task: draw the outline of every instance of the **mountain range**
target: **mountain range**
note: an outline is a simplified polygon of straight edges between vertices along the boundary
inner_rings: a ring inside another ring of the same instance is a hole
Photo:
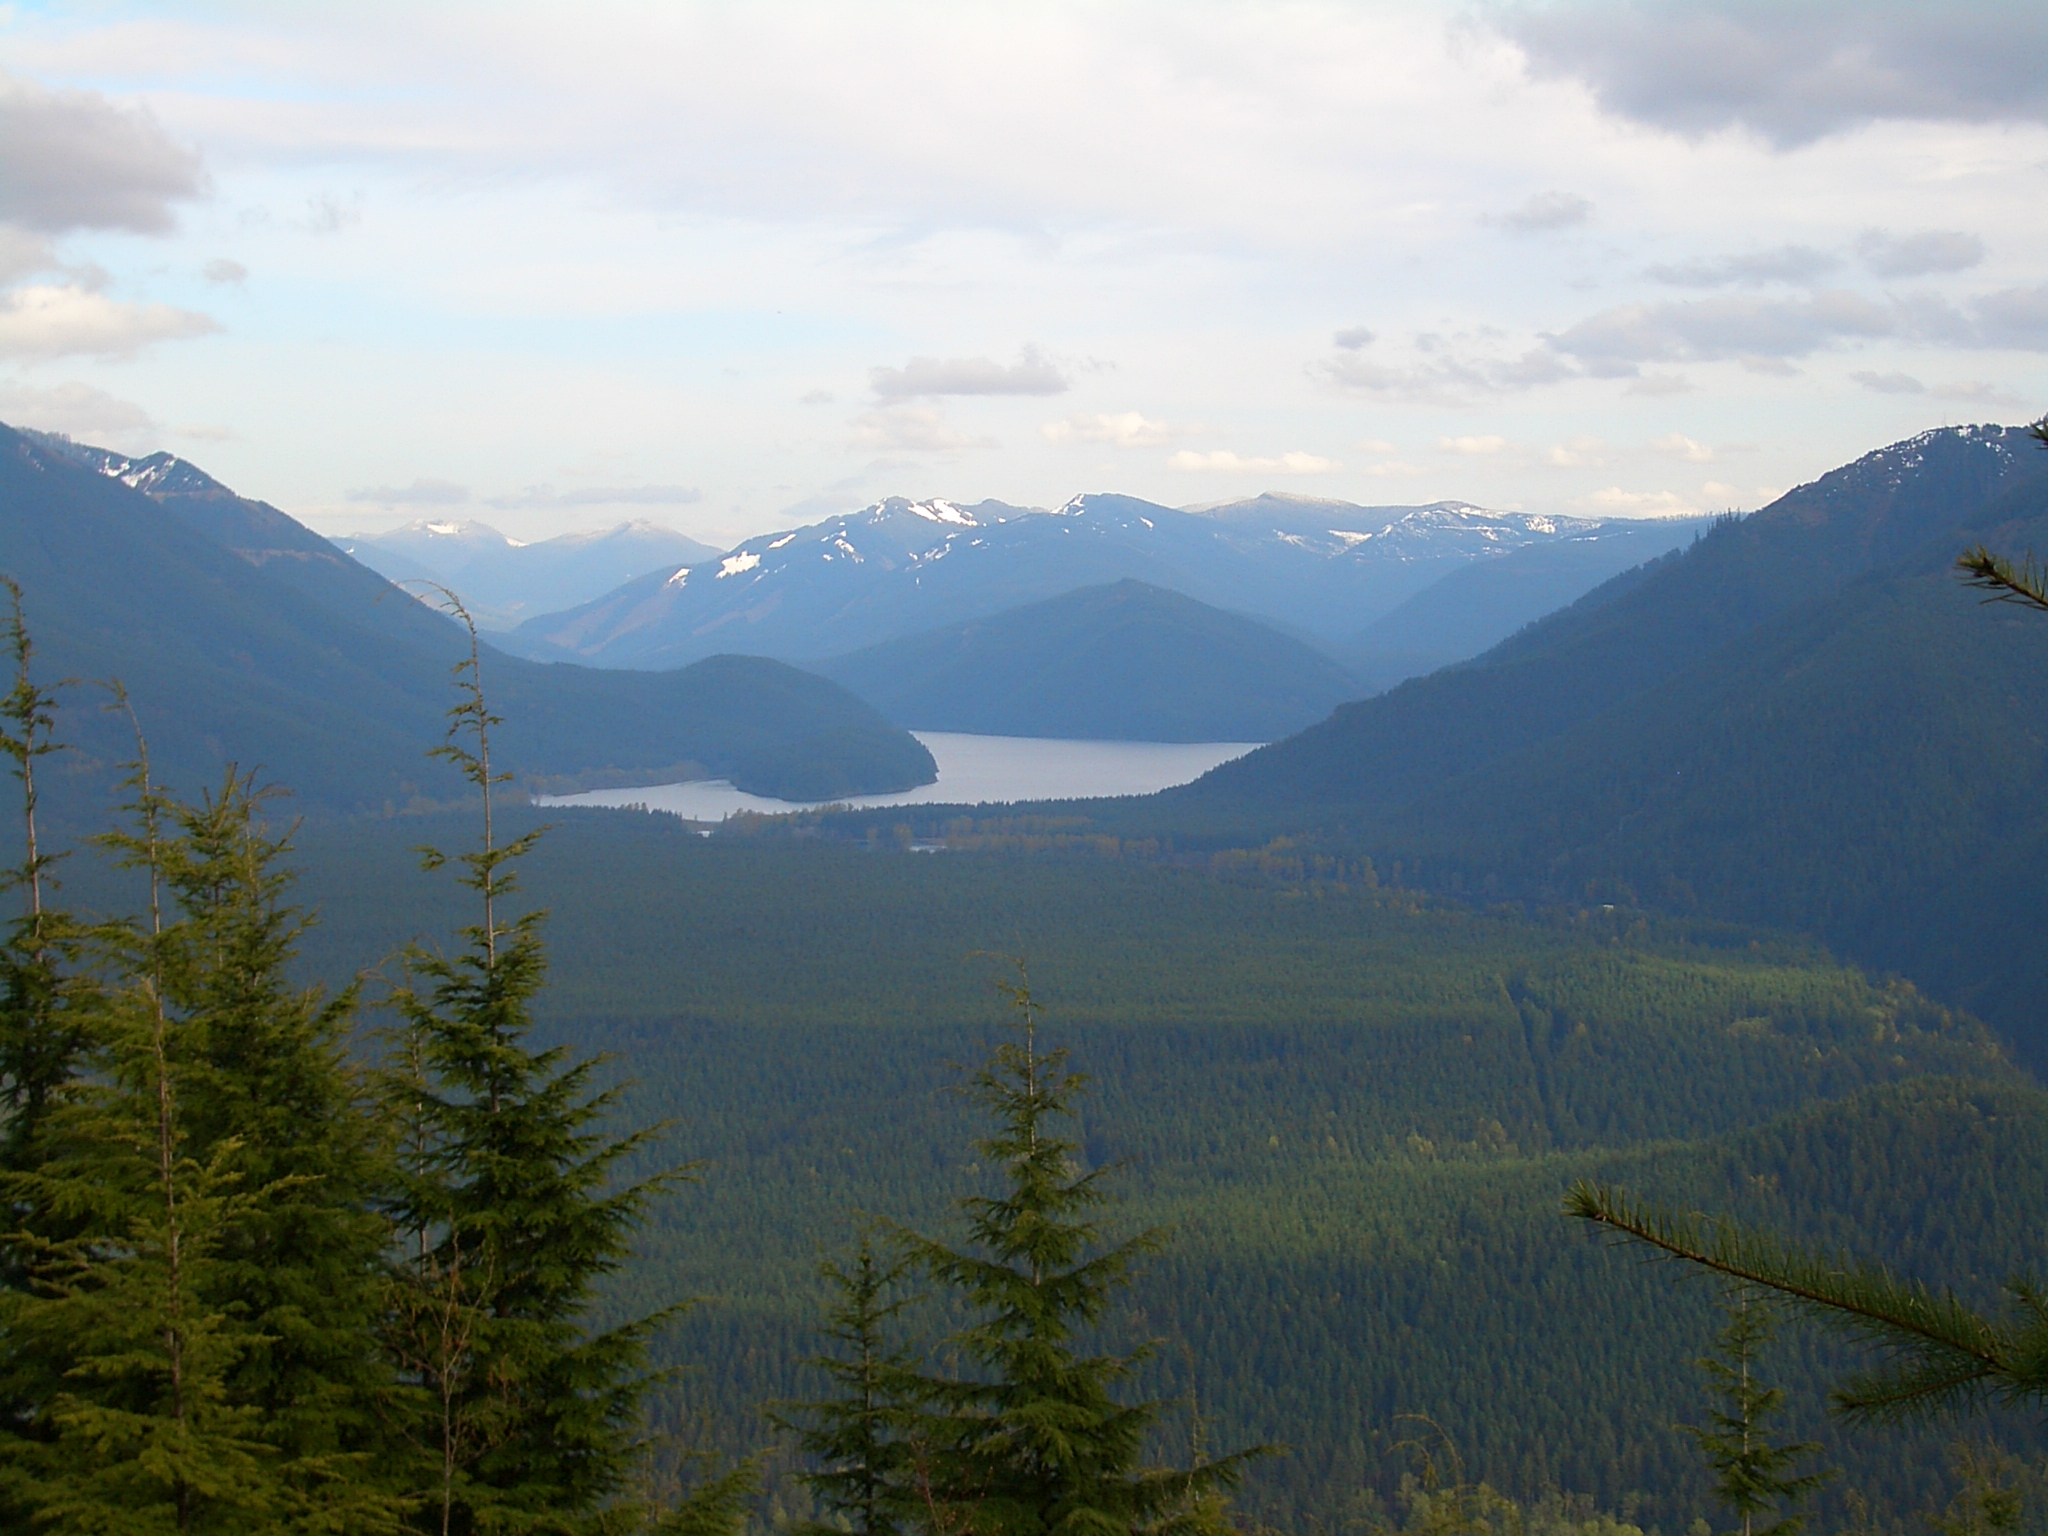
[[[1537,545],[1558,545],[1556,564],[1524,586],[1509,573],[1468,650],[1438,628],[1410,649],[1426,662],[1448,646],[1462,655],[1484,648],[1502,623],[1511,629],[1553,607],[1562,569],[1579,570],[1573,596],[1629,564],[1686,542],[1694,523],[1616,524],[1485,510],[1458,502],[1380,508],[1271,496],[1187,512],[1120,495],[1080,495],[1053,512],[1000,504],[890,498],[860,511],[745,541],[717,559],[649,573],[590,603],[526,621],[501,642],[525,655],[608,666],[673,667],[720,649],[808,662],[971,621],[1087,587],[1133,579],[1260,620],[1346,661],[1345,647],[1363,645],[1386,665],[1389,639],[1365,628],[1455,572]]]
[[[424,755],[445,733],[451,668],[468,650],[464,632],[270,505],[241,497],[187,462],[162,453],[136,460],[55,437],[0,428],[0,570],[21,585],[40,678],[120,679],[133,702],[160,779],[191,795],[215,781],[230,761],[257,770],[319,809],[375,811],[454,799],[463,789],[450,770]],[[935,771],[926,749],[833,683],[762,658],[722,657],[661,675],[537,664],[485,649],[483,667],[492,707],[507,719],[494,744],[504,765],[526,780],[655,782],[698,774],[723,774],[762,793],[814,798],[929,783]],[[72,689],[54,782],[98,797],[135,746],[85,689]]]
[[[2048,1062],[2040,1003],[2048,946],[2037,917],[2048,891],[2048,618],[1983,602],[1955,577],[1957,553],[1980,542],[2016,556],[2048,548],[2048,460],[2021,429],[1985,425],[1932,431],[1865,455],[1744,518],[1726,518],[1690,547],[1632,569],[1476,658],[1338,708],[1325,721],[1146,801],[1061,806],[1062,818],[1145,839],[1171,832],[1178,847],[1247,847],[1280,835],[1375,865],[1404,884],[1474,900],[1644,907],[1812,934],[1873,971],[1901,974],[1998,1025],[2036,1062]]]
[[[422,519],[385,533],[352,535],[335,541],[345,553],[394,582],[431,583],[458,591],[482,628],[505,630],[528,618],[584,603],[657,568],[664,571],[717,556],[718,550],[665,527],[643,520],[625,522],[606,529],[577,531],[530,543],[516,540],[478,520]]]

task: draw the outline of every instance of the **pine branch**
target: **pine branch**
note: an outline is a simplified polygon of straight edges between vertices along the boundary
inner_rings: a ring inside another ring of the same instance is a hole
[[[2030,1402],[2048,1397],[2048,1329],[2029,1283],[2013,1281],[2012,1294],[2032,1315],[2019,1330],[1983,1317],[1949,1293],[1896,1277],[1883,1267],[1816,1255],[1724,1221],[1710,1222],[1711,1236],[1703,1231],[1701,1219],[1634,1207],[1618,1192],[1581,1181],[1566,1196],[1562,1212],[1730,1280],[1767,1288],[1810,1317],[1892,1356],[1886,1369],[1848,1382],[1832,1396],[1837,1410],[1855,1418],[1884,1421],[1971,1408],[1983,1401]]]

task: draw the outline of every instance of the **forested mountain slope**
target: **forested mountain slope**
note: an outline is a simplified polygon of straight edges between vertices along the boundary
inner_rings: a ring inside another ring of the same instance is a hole
[[[191,466],[164,456],[112,468],[66,442],[0,429],[0,571],[21,583],[40,678],[122,679],[146,730],[159,775],[189,794],[215,779],[229,760],[260,770],[318,808],[371,810],[455,796],[458,781],[423,753],[442,738],[453,665],[468,644],[463,634],[274,508],[238,497]],[[827,795],[929,782],[931,758],[917,742],[831,683],[758,658],[724,658],[681,673],[654,675],[544,666],[488,653],[492,705],[509,718],[499,743],[506,768],[523,775],[658,774],[688,763],[774,787]],[[50,777],[60,787],[67,771],[89,799],[104,794],[114,765],[133,755],[127,729],[82,692],[64,717],[63,738],[77,746]]]
[[[898,724],[914,729],[1057,738],[1162,741],[1270,741],[1312,724],[1361,689],[1348,673],[1313,648],[1256,621],[1129,578],[815,663],[812,669],[843,684]]]
[[[1710,526],[1710,519],[1675,518],[1606,522],[1470,563],[1447,574],[1353,636],[1335,653],[1372,693],[1481,654],[1526,626],[1566,607],[1614,576],[1686,546]]]
[[[2033,1061],[2048,1061],[2039,1000],[2048,949],[2035,916],[2048,896],[2042,853],[2048,829],[2048,622],[2014,609],[1983,606],[1953,573],[1955,554],[1978,540],[2013,553],[2048,549],[2048,458],[2017,430],[1975,428],[1938,431],[1865,457],[1745,520],[1723,524],[1684,553],[1627,574],[1471,663],[1339,709],[1330,721],[1148,801],[1038,808],[1070,832],[1173,839],[1183,849],[1297,838],[1297,851],[1371,858],[1407,883],[1479,899],[1510,897],[1571,906],[1607,902],[1713,915],[1810,933],[1867,967],[1902,974],[1989,1019]],[[918,835],[943,835],[945,812],[936,811]]]
[[[1954,538],[1969,519],[2009,485],[2043,474],[2031,442],[2019,428],[1947,428],[1881,449],[1793,491],[1754,516],[1723,523],[1683,554],[1640,579],[1618,578],[1499,645],[1473,663],[1409,682],[1388,694],[1341,709],[1325,724],[1217,769],[1197,784],[1162,796],[1162,809],[1195,818],[1208,808],[1263,806],[1378,811],[1407,803],[1456,775],[1563,733],[1716,653],[1769,619],[1807,607],[1864,573],[1914,555],[1939,535]]]

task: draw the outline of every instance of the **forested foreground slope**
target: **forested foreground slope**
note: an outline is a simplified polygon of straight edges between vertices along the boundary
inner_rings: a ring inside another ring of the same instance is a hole
[[[816,1347],[816,1259],[843,1251],[862,1213],[942,1227],[953,1199],[986,1189],[954,1063],[976,1061],[999,1027],[985,950],[1026,951],[1056,1039],[1097,1079],[1080,1127],[1089,1160],[1125,1163],[1123,1229],[1165,1220],[1179,1233],[1114,1329],[1164,1341],[1152,1385],[1198,1393],[1216,1445],[1270,1436],[1295,1450],[1255,1472],[1245,1507],[1290,1529],[1339,1525],[1393,1485],[1400,1413],[1433,1414],[1463,1445],[1473,1470],[1525,1495],[1563,1486],[1675,1536],[1706,1508],[1698,1454],[1671,1427],[1705,1407],[1690,1362],[1712,1341],[1712,1296],[1566,1229],[1556,1203],[1573,1178],[1593,1176],[1867,1250],[1982,1299],[2030,1256],[2048,1186],[2048,1105],[1973,1021],[1764,937],[1702,923],[1686,929],[1593,910],[1547,922],[1474,912],[1356,884],[1255,885],[1157,866],[916,857],[827,846],[705,843],[662,817],[567,814],[531,861],[527,898],[553,908],[546,1028],[635,1078],[631,1118],[673,1120],[664,1153],[702,1159],[702,1181],[662,1202],[618,1291],[622,1309],[698,1294],[669,1357],[690,1369],[663,1410],[688,1435],[738,1449],[767,1443],[755,1406],[811,1387],[796,1363]],[[408,872],[407,845],[438,830],[431,823],[306,839],[304,894],[324,909],[310,963],[331,975],[436,922],[433,886]],[[1937,1492],[1942,1437],[1852,1432],[1822,1419],[1821,1388],[1840,1357],[1794,1332],[1770,1369],[1794,1391],[1796,1427],[1825,1436],[1851,1487],[1901,1517]],[[801,1490],[778,1480],[775,1508],[800,1511]]]

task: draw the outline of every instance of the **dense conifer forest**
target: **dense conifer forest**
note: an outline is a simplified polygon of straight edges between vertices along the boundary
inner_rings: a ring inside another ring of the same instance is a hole
[[[1879,1262],[1986,1312],[2034,1258],[2048,1185],[2048,1100],[1999,1032],[1902,978],[1849,968],[1810,941],[1705,915],[1715,902],[1641,904],[1624,881],[1531,887],[1515,902],[1445,860],[1325,832],[1252,841],[1086,812],[739,820],[711,840],[665,816],[532,810],[500,791],[477,649],[460,663],[443,757],[472,790],[467,809],[301,825],[259,779],[231,774],[189,800],[157,784],[139,731],[124,805],[85,843],[38,838],[37,789],[56,770],[63,719],[16,617],[5,733],[24,812],[0,982],[6,1233],[0,1235],[0,1508],[11,1523],[54,1530],[925,1532],[1324,1530],[1447,1536],[1702,1536],[1730,1511],[1789,1536],[1801,1517],[1872,1531],[2014,1529],[2045,1446],[2025,1405],[1956,1422],[1854,1423],[1828,1414],[1828,1394],[1867,1354],[1744,1287],[1691,1284],[1563,1214],[1609,1189]]]

